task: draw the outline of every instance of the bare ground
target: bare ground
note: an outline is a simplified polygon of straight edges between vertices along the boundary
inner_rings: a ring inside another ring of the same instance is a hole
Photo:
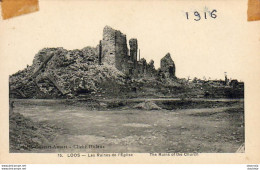
[[[71,102],[59,100],[14,100],[14,112],[19,113],[27,119],[36,124],[38,133],[45,137],[41,142],[28,148],[22,149],[16,146],[17,142],[13,141],[14,137],[10,136],[10,144],[11,152],[111,152],[147,153],[158,152],[187,152],[210,153],[222,152],[223,153],[234,153],[244,142],[244,108],[243,101],[212,101],[196,102],[192,104],[179,101],[179,104],[173,101],[164,103],[159,101],[157,103],[163,110],[140,110],[131,108],[137,103],[125,102],[119,103],[117,102],[112,104],[108,102],[104,103],[82,102]],[[10,130],[18,128],[10,125]],[[34,135],[34,141],[37,141],[37,135]],[[54,128],[46,132],[46,125],[49,129]],[[47,147],[52,146],[52,148]]]

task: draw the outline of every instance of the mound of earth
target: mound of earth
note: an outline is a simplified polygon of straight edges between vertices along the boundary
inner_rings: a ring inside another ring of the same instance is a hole
[[[17,152],[28,151],[34,149],[41,148],[42,146],[46,146],[51,144],[50,141],[52,141],[60,129],[54,126],[47,125],[43,123],[42,124],[34,122],[31,120],[25,117],[19,113],[10,113],[9,116],[9,139],[10,151],[13,152]]]
[[[161,110],[162,108],[158,106],[152,101],[147,101],[140,103],[135,106],[134,107],[134,108],[144,110]]]

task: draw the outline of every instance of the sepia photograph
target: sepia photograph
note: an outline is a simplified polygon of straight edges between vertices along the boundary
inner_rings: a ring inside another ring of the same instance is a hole
[[[160,67],[156,69],[153,60],[148,61],[141,55],[141,51],[138,47],[138,38],[132,38],[128,41],[125,34],[109,26],[104,26],[103,31],[103,36],[96,47],[86,47],[80,50],[67,50],[63,48],[43,48],[35,55],[32,64],[10,76],[9,81],[10,109],[9,121],[10,152],[110,152],[129,153],[138,152],[142,153],[159,152],[167,153],[186,152],[190,153],[213,152],[244,152],[244,82],[229,78],[226,72],[223,73],[223,79],[197,78],[180,78],[176,76],[177,67],[169,52],[160,59]]]
[[[242,0],[237,3],[229,0],[228,4],[233,10],[227,10],[225,4],[214,1],[207,2],[197,1],[193,4],[189,1],[107,1],[50,1],[40,0],[33,3],[30,11],[23,14],[3,15],[2,26],[4,33],[0,35],[1,39],[0,56],[2,60],[1,67],[5,82],[2,87],[8,109],[4,120],[7,126],[5,132],[6,151],[11,155],[42,154],[54,154],[61,159],[70,152],[69,157],[97,157],[109,157],[113,154],[118,154],[122,157],[134,157],[134,154],[147,154],[151,157],[164,156],[179,156],[200,157],[200,154],[243,154],[243,160],[248,148],[253,146],[254,139],[247,137],[256,124],[250,122],[256,111],[246,111],[255,108],[252,104],[252,94],[258,94],[251,82],[258,81],[257,76],[260,70],[257,66],[259,38],[253,32],[260,22],[248,22],[246,14],[247,3]]]

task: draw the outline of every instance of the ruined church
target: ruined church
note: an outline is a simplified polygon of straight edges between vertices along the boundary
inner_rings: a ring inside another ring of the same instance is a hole
[[[154,61],[152,60],[148,63],[144,58],[140,58],[140,50],[138,55],[138,42],[136,38],[129,39],[129,43],[130,51],[128,48],[126,35],[122,33],[118,30],[116,30],[106,25],[103,32],[103,38],[99,44],[99,64],[107,63],[107,64],[115,66],[119,70],[128,75],[134,76],[143,75],[150,75],[150,76],[158,74],[158,72],[163,73],[167,77],[171,78],[175,78],[175,65],[169,53],[165,54],[167,55],[161,59],[161,66],[159,70],[156,70],[154,66]]]
[[[81,50],[68,50],[61,48],[45,48],[39,51],[35,56],[32,65],[10,76],[9,80],[10,94],[15,98],[35,98],[70,97],[81,94],[103,94],[104,87],[110,90],[106,91],[108,95],[113,88],[113,95],[117,89],[117,87],[125,88],[125,86],[120,86],[132,78],[154,78],[157,80],[175,80],[175,64],[168,52],[161,60],[161,65],[159,69],[155,69],[153,60],[148,62],[143,58],[140,57],[140,51],[138,48],[138,40],[135,38],[130,39],[128,42],[125,34],[108,26],[106,26],[103,31],[103,38],[96,47],[86,47]],[[126,76],[122,76],[124,72]],[[120,91],[116,93],[121,93]]]

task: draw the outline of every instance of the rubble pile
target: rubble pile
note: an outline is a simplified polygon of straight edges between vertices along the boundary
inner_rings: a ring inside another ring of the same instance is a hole
[[[170,93],[169,87],[174,88],[180,85],[175,76],[175,66],[170,54],[167,54],[160,73],[154,68],[154,62],[152,61],[148,64],[144,58],[140,59],[140,51],[139,54],[139,60],[137,60],[138,48],[138,44],[137,39],[130,39],[130,57],[128,54],[126,35],[117,30],[115,30],[108,26],[103,29],[103,38],[96,47],[86,47],[80,50],[68,50],[61,48],[45,48],[39,51],[35,56],[32,65],[10,76],[9,81],[9,86],[10,98],[71,98],[100,97],[104,98],[108,97],[113,98],[121,97],[122,98],[158,96],[164,95],[164,93]]]
[[[10,76],[9,80],[10,92],[10,97],[19,98],[50,98],[73,97],[77,96],[79,94],[96,94],[102,89],[99,89],[99,84],[107,80],[120,84],[124,84],[124,74],[113,67],[109,65],[98,65],[98,52],[96,48],[87,47],[80,50],[66,50],[62,48],[45,48],[39,51],[35,56],[32,65]]]
[[[134,107],[134,108],[142,110],[161,110],[162,108],[157,105],[156,105],[154,101],[145,101],[141,103],[140,103],[135,106]]]
[[[160,68],[155,70],[153,59],[148,64],[145,59],[140,57],[140,48],[138,54],[138,41],[134,38],[129,40],[130,54],[128,49],[126,35],[106,25],[103,31],[103,38],[96,47],[86,47],[80,50],[68,50],[61,48],[45,48],[39,51],[35,56],[32,65],[10,76],[9,81],[9,90],[10,98],[80,98],[94,98],[98,97],[103,98],[121,98],[178,97],[186,96],[197,97],[208,97],[219,98],[223,97],[234,98],[243,98],[244,94],[244,84],[235,80],[230,81],[212,80],[197,80],[197,78],[192,81],[177,78],[175,74],[176,70],[175,64],[169,52],[161,59]]]

